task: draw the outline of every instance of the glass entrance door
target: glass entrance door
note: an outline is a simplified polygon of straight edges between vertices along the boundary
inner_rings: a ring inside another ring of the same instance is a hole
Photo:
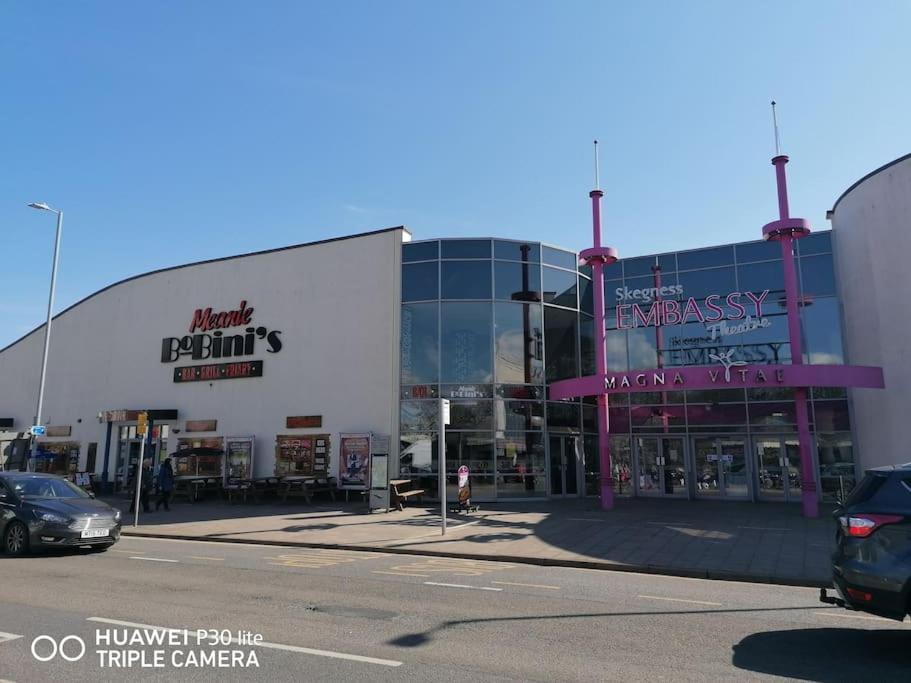
[[[694,437],[693,448],[696,480],[695,487],[697,496],[743,499],[749,497],[749,479],[744,440],[740,438],[720,437]]]
[[[578,437],[566,435],[551,435],[549,439],[550,475],[550,495],[555,497],[570,496],[578,496],[580,491],[579,479],[582,469],[580,465],[581,459],[581,454]]]
[[[797,438],[771,436],[754,439],[754,447],[759,497],[765,500],[791,502],[800,500],[800,466],[799,443]]]
[[[687,495],[687,471],[683,437],[636,437],[636,443],[639,495],[682,496]]]

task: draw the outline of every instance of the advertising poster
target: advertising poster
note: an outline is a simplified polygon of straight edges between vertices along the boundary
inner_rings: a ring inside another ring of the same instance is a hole
[[[225,442],[226,462],[225,481],[229,482],[233,480],[251,480],[253,476],[253,437],[228,437]]]
[[[304,476],[325,477],[328,471],[329,435],[303,436],[276,435],[276,445],[275,476]]]
[[[338,482],[340,488],[349,489],[358,489],[362,490],[368,488],[370,463],[370,434],[340,434],[340,450]]]

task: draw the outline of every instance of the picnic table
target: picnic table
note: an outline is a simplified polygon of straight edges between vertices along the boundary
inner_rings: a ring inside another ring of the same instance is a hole
[[[334,477],[330,477],[325,479],[308,476],[291,475],[281,478],[279,485],[279,494],[285,503],[289,497],[295,496],[304,497],[308,504],[312,503],[312,495],[316,493],[321,493],[325,492],[329,493],[333,501],[335,500],[335,492],[337,489],[337,484]]]
[[[397,507],[401,512],[404,508],[404,504],[409,498],[416,497],[422,497],[424,493],[424,489],[417,489],[411,488],[412,483],[412,479],[393,479],[389,481],[390,489],[390,500],[391,506]]]
[[[216,491],[220,488],[219,479],[215,477],[211,477],[196,475],[180,475],[174,477],[174,486],[172,497],[175,498],[182,496],[186,497],[189,502],[194,503],[199,501],[205,491]]]

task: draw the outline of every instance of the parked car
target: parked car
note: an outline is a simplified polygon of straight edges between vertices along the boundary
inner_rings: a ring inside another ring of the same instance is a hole
[[[911,614],[911,463],[871,469],[834,513],[839,525],[836,534],[837,549],[833,555],[833,579],[839,597],[829,596],[824,588],[819,598],[824,602],[899,620]]]
[[[87,546],[102,550],[119,541],[121,526],[121,512],[108,505],[62,477],[48,474],[24,472],[0,472],[0,541],[3,552],[13,555],[20,555],[37,548]]]

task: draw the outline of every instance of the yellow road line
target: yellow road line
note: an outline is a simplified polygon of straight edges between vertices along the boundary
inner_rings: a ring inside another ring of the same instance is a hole
[[[556,590],[560,590],[562,588],[558,586],[535,584],[521,583],[515,582],[497,581],[493,581],[490,583],[496,584],[517,586],[548,589]]]
[[[202,560],[219,561],[224,561],[225,558],[212,557],[204,556],[188,556],[189,558],[194,559]]]
[[[430,575],[424,574],[409,573],[388,571],[383,571],[375,570],[371,572],[373,573],[400,576],[409,576],[416,577],[429,578]]]

